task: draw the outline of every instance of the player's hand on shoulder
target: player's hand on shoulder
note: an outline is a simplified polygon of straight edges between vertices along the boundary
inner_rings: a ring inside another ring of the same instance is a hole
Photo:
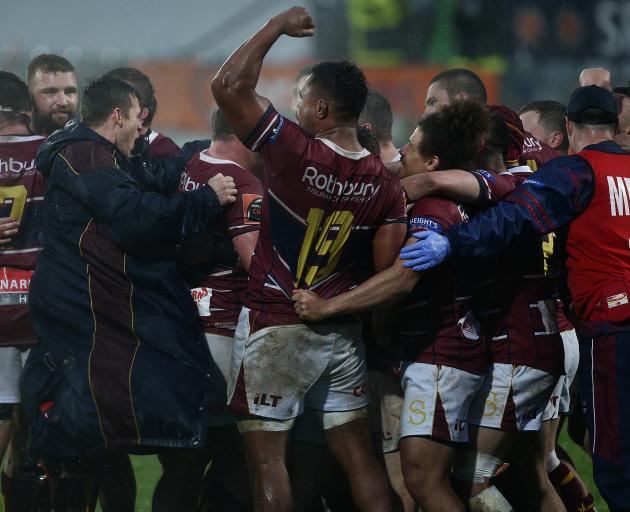
[[[221,205],[233,204],[236,200],[237,189],[233,177],[224,175],[219,173],[208,180],[208,184],[215,192],[219,200]]]
[[[309,37],[314,35],[314,23],[308,11],[305,7],[293,7],[275,17],[275,21],[281,24],[282,30],[283,33],[291,37]]]
[[[327,316],[324,307],[327,301],[321,298],[314,292],[306,290],[293,290],[292,300],[294,301],[294,308],[299,317],[303,320],[314,322],[322,320]]]
[[[18,233],[19,223],[10,217],[0,217],[0,245],[9,243],[12,237]]]
[[[452,251],[448,238],[435,232],[430,230],[415,232],[413,235],[418,241],[410,245],[403,247],[400,254],[401,259],[406,260],[403,265],[408,268],[410,267],[415,271],[424,271],[436,266],[449,257]]]

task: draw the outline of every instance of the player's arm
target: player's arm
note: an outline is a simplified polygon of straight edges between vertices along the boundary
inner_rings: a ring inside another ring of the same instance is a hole
[[[95,218],[107,225],[116,241],[126,248],[141,247],[145,243],[177,243],[198,233],[207,226],[208,222],[222,212],[222,205],[234,203],[236,192],[233,178],[218,174],[208,181],[208,186],[193,191],[168,195],[151,192],[145,192],[139,189],[135,181],[115,168],[100,168],[94,171],[82,173],[77,177],[76,188],[80,199],[94,214]]]
[[[509,244],[513,239],[525,236],[538,236],[554,231],[572,220],[585,210],[592,198],[594,187],[593,172],[586,161],[578,157],[561,157],[553,160],[542,168],[531,178],[525,181],[505,200],[483,212],[476,215],[467,223],[451,227],[444,235],[428,232],[421,232],[413,235],[420,240],[415,244],[407,246],[401,251],[401,258],[406,260],[405,265],[416,270],[425,270],[437,265],[452,254],[461,257],[485,257],[496,253]]]
[[[240,235],[233,238],[232,241],[239,258],[239,262],[245,271],[249,272],[251,261],[258,239],[259,231],[251,231]]]
[[[269,101],[256,93],[255,89],[257,85],[263,60],[269,50],[279,37],[284,34],[294,37],[306,37],[314,35],[314,24],[306,8],[300,7],[293,7],[268,21],[258,32],[236,49],[220,69],[212,81],[212,92],[218,105],[222,109],[226,119],[238,137],[243,141],[252,132],[268,107]]]
[[[517,187],[518,179],[509,173],[496,174],[481,170],[471,172],[460,170],[447,170],[436,172],[422,173],[407,177],[401,180],[401,184],[410,200],[415,201],[428,196],[437,196],[447,198],[457,203],[475,206],[479,208],[485,208],[501,199],[513,191]]]
[[[313,292],[305,290],[295,290],[293,294],[294,306],[301,319],[308,321],[320,321],[330,317],[350,314],[373,310],[391,304],[397,303],[410,293],[422,275],[404,267],[401,260],[396,260],[390,267],[376,274],[358,286],[351,290],[328,299],[323,299]],[[415,239],[409,238],[408,243],[413,243]]]

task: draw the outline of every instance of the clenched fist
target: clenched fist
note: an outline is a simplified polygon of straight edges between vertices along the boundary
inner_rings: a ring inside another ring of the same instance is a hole
[[[231,176],[224,176],[223,174],[219,173],[208,180],[208,184],[215,192],[222,206],[223,205],[234,203],[236,200],[237,189],[234,180]]]
[[[294,301],[294,308],[299,317],[303,320],[317,322],[329,316],[326,308],[327,300],[320,298],[315,292],[304,290],[293,290],[292,300]]]
[[[275,22],[279,23],[283,33],[291,37],[309,37],[314,35],[314,23],[306,8],[302,7],[293,7],[278,15],[274,19]]]

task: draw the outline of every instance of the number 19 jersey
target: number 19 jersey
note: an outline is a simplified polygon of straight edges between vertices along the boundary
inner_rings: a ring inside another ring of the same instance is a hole
[[[265,320],[260,319],[262,324],[273,325],[300,323],[291,301],[292,290],[297,288],[313,290],[325,299],[356,287],[358,268],[371,259],[373,235],[381,225],[389,223],[406,223],[405,198],[398,179],[385,168],[378,157],[366,151],[348,152],[327,139],[309,136],[299,126],[280,115],[270,106],[244,144],[251,149],[260,152],[265,164],[264,194],[260,235],[250,269],[250,278],[245,304],[250,309],[264,313]]]

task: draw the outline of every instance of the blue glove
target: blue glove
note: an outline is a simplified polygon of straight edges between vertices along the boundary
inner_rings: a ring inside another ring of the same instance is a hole
[[[417,232],[412,235],[420,241],[413,244],[403,247],[400,254],[401,259],[411,261],[405,261],[404,267],[412,267],[414,271],[421,271],[429,269],[438,265],[450,256],[452,251],[448,238],[435,232],[430,230]]]

